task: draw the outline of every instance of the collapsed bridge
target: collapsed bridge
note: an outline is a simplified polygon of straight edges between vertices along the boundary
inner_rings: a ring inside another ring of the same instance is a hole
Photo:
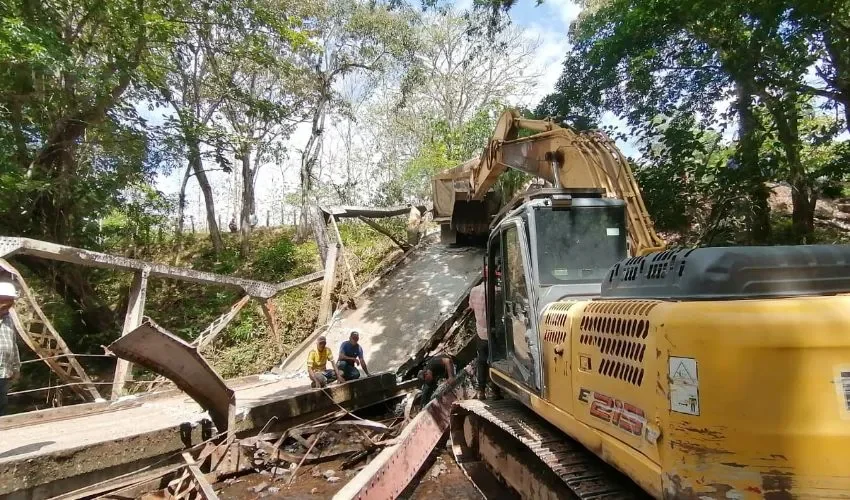
[[[238,441],[264,433],[278,432],[341,411],[352,411],[409,394],[416,384],[398,381],[397,373],[407,373],[445,338],[457,332],[465,315],[467,291],[480,279],[481,253],[476,249],[453,248],[437,244],[430,237],[385,263],[380,274],[358,290],[352,303],[331,314],[329,305],[325,324],[293,351],[275,372],[223,382],[213,372],[204,376],[198,363],[189,376],[186,367],[211,342],[250,300],[256,300],[273,326],[275,313],[269,298],[291,287],[322,281],[323,303],[334,286],[341,239],[330,243],[324,271],[277,285],[168,266],[25,239],[2,238],[0,244],[4,258],[19,253],[73,263],[132,271],[135,277],[122,337],[113,346],[120,357],[111,389],[112,400],[106,402],[28,292],[15,322],[25,341],[68,385],[90,402],[0,418],[0,495],[10,498],[85,498],[124,490],[124,494],[163,487],[164,478],[172,482],[173,492],[193,479],[197,496],[206,491],[202,484],[219,474],[238,472],[247,466]],[[155,276],[217,286],[239,287],[247,294],[191,344],[172,338],[144,315],[147,279]],[[311,389],[303,370],[305,353],[320,333],[334,345],[353,328],[359,329],[368,365],[378,375],[321,390]],[[196,400],[177,390],[168,388],[129,399],[119,397],[127,381],[131,359],[173,380]],[[155,361],[171,357],[180,348],[188,354],[170,363]],[[3,260],[3,267],[25,285],[13,267]],[[125,348],[132,341],[138,350],[129,355]],[[325,214],[335,231],[334,213]],[[225,410],[209,401],[225,401]],[[211,400],[198,394],[218,394]],[[144,334],[148,340],[136,342]]]

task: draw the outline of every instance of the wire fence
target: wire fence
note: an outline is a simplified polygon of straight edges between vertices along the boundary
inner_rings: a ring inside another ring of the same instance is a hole
[[[90,357],[94,358],[99,357],[103,357],[117,359],[115,356],[107,354],[61,354],[56,356],[44,357],[40,357],[36,359],[28,360],[20,362],[21,365],[32,363],[42,362],[45,360],[62,358],[73,357],[77,358],[84,357]]]
[[[7,396],[13,396],[37,392],[41,392],[70,387],[84,385],[113,385],[113,382],[74,382],[31,389],[16,391],[7,393]],[[64,358],[109,358],[116,359],[115,356],[107,354],[62,354],[54,356],[34,359],[30,360],[22,361],[20,365],[42,362],[46,360]],[[159,381],[154,380],[147,381],[145,380],[134,380],[133,383],[138,384],[154,384]]]
[[[7,393],[7,396],[17,395],[42,391],[46,391],[68,387],[83,385],[113,385],[113,382],[72,382],[74,383],[69,383],[33,389],[11,392]],[[132,383],[139,384],[153,384],[159,382],[154,380],[148,381],[133,380]]]

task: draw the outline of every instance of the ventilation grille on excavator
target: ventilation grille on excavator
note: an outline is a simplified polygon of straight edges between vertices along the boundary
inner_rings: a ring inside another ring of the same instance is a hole
[[[588,305],[580,322],[579,343],[596,349],[598,354],[595,365],[598,374],[617,379],[638,386],[642,385],[644,374],[644,359],[647,347],[646,341],[650,333],[649,313],[659,303],[656,301],[595,301]]]

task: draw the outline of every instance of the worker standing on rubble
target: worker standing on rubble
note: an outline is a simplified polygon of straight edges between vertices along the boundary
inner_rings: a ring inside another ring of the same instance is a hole
[[[17,342],[17,334],[9,312],[18,296],[17,289],[13,283],[3,280],[0,284],[0,416],[4,415],[7,403],[7,395],[10,384],[18,379],[20,375],[20,360]]]
[[[476,322],[477,340],[477,361],[476,399],[485,399],[485,392],[488,375],[488,364],[489,348],[488,333],[485,308],[486,310],[485,284],[487,277],[485,266],[484,273],[484,281],[471,289],[469,296],[469,302],[468,309],[472,310],[474,314]]]
[[[488,272],[486,264],[483,270],[484,281],[470,290],[468,309],[473,311],[476,322],[477,341],[476,376],[476,399],[484,400],[489,379],[488,375],[489,353],[489,338],[486,314],[486,285],[488,277]],[[501,392],[495,384],[489,383],[496,399],[501,398]],[[498,281],[500,274],[498,266],[493,279],[497,280],[495,284],[496,294],[500,290]]]
[[[326,346],[327,342],[325,336],[319,336],[316,343],[316,348],[309,352],[307,362],[307,368],[308,374],[312,382],[310,387],[324,387],[335,378],[341,383],[345,382],[336,366],[331,349]],[[331,364],[331,369],[325,369],[329,360]]]
[[[359,379],[360,373],[356,366],[359,363],[367,377],[370,375],[364,357],[362,346],[359,345],[359,332],[356,330],[352,330],[349,336],[349,340],[343,342],[340,347],[337,366],[343,377],[347,381]]]
[[[448,384],[454,383],[456,375],[456,363],[452,356],[445,354],[442,354],[431,357],[425,364],[425,368],[419,372],[418,377],[423,384],[421,391],[421,405],[426,405],[430,400],[441,379],[445,379]]]

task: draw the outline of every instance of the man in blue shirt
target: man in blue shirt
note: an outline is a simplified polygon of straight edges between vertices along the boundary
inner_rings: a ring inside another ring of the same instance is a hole
[[[339,350],[337,367],[346,381],[355,380],[360,377],[360,373],[356,366],[359,363],[367,377],[370,375],[365,361],[362,346],[358,345],[359,339],[359,332],[353,329],[350,333],[349,340],[342,343]]]

